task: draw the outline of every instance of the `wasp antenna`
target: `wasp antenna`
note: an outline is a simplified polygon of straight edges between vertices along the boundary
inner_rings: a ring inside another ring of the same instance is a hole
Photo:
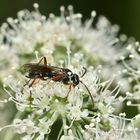
[[[87,84],[85,84],[81,81],[80,81],[84,86],[88,92],[94,106],[94,101],[91,93],[86,85]]]
[[[83,68],[84,72],[83,73],[80,77],[82,77],[86,74],[87,70],[84,66]]]

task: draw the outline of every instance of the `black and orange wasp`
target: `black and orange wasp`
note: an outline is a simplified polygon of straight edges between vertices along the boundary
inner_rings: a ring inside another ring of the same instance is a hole
[[[71,87],[75,87],[76,86],[80,83],[82,83],[84,85],[88,92],[91,97],[93,103],[93,99],[91,94],[87,86],[80,80],[78,75],[74,73],[69,69],[67,68],[63,68],[55,66],[48,65],[46,57],[42,57],[38,63],[28,63],[23,65],[24,68],[27,72],[28,70],[28,75],[25,76],[28,78],[29,78],[29,80],[23,87],[27,85],[29,86],[29,88],[33,86],[33,85],[37,79],[43,80],[47,80],[49,79],[56,82],[61,82],[66,85],[69,85],[69,90],[67,94],[68,97],[70,90],[71,92]],[[83,67],[84,71],[84,73],[80,76],[83,77],[87,71],[87,69]],[[32,94],[30,90],[30,102],[31,104],[32,96],[31,98]]]

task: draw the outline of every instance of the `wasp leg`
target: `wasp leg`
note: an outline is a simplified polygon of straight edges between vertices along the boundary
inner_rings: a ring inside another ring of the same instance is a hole
[[[38,66],[43,60],[44,65],[47,66],[47,61],[46,57],[42,57],[38,63]]]
[[[23,93],[24,87],[29,84],[29,83],[31,80],[31,79],[27,81],[23,86],[21,90],[22,95]]]
[[[29,88],[33,87],[32,86],[39,77],[37,77],[39,76],[35,77],[31,83],[29,84]],[[30,89],[30,94],[29,98],[30,102],[30,106],[32,103],[32,93]],[[31,79],[30,78],[30,80],[31,80]]]
[[[66,97],[67,99],[71,90],[72,85],[69,85],[69,89]]]
[[[61,81],[62,76],[60,75],[56,75],[58,76],[53,76],[51,79],[54,81]]]
[[[30,84],[28,83],[33,79],[31,79],[25,84],[26,85],[24,86],[29,85],[29,88],[31,88],[38,78],[40,81],[40,79],[43,80],[47,80],[42,77],[36,76]],[[29,98],[30,102],[30,106],[32,103],[32,93],[30,89],[30,96]],[[39,81],[38,80],[38,82],[39,82]]]

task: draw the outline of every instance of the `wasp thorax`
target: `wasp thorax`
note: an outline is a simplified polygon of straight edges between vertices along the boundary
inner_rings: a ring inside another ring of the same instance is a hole
[[[70,71],[66,73],[70,76],[71,76],[74,74]]]
[[[72,71],[66,68],[67,69],[63,69],[63,70],[68,76],[72,76],[73,75]]]

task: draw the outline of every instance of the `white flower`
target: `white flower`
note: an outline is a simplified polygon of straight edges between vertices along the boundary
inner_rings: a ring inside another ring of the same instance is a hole
[[[11,48],[9,47],[11,46],[5,45],[1,45],[0,48],[1,55],[0,56],[0,74],[1,72],[0,77],[0,79],[4,79],[7,75],[9,73],[13,74],[15,70],[17,67],[18,62],[18,58],[15,54],[15,50]]]
[[[5,84],[5,91],[10,95],[12,99],[17,105],[17,109],[22,112],[26,111],[26,108],[32,108],[32,116],[30,117],[30,121],[33,121],[33,124],[28,126],[25,120],[23,120],[22,125],[18,125],[23,129],[19,129],[21,134],[26,132],[28,129],[28,134],[40,133],[38,139],[46,134],[49,135],[52,127],[55,123],[60,117],[62,120],[63,131],[67,134],[70,128],[75,129],[75,123],[77,123],[79,127],[78,133],[82,133],[80,135],[86,139],[92,138],[96,138],[95,130],[99,132],[105,130],[110,130],[111,125],[109,120],[110,116],[114,111],[115,106],[124,100],[119,100],[117,96],[118,96],[120,89],[119,85],[111,91],[110,87],[112,83],[112,80],[107,81],[99,83],[98,78],[98,74],[97,70],[89,69],[88,76],[91,77],[97,77],[93,79],[86,77],[82,79],[83,83],[80,84],[76,87],[71,89],[70,93],[69,93],[68,97],[66,96],[68,92],[68,87],[61,82],[55,83],[54,81],[46,83],[46,81],[40,81],[33,85],[31,89],[29,89],[28,85],[24,86],[20,82],[16,82],[16,80],[11,76],[6,79]],[[86,131],[82,129],[84,123],[79,122],[85,120],[90,123],[88,128],[86,123],[86,126],[87,132],[84,135],[83,131]],[[12,90],[15,95],[10,94],[7,89],[8,85]],[[70,134],[70,138],[77,137],[78,139],[78,135],[73,132],[73,137]],[[32,100],[31,105],[29,100],[30,96],[30,91],[32,92],[31,96]],[[60,96],[61,91],[64,95],[64,87],[65,89],[65,96]],[[41,118],[37,121],[35,121],[37,117]],[[36,129],[35,133],[33,130],[34,126]],[[24,88],[22,93],[20,93],[22,88]],[[98,126],[99,130],[96,130]],[[54,86],[57,87],[58,88],[54,88]]]
[[[128,45],[127,44],[126,50],[127,50],[125,55],[124,56],[123,55],[121,59],[122,61],[124,66],[124,70],[123,70],[125,74],[128,78],[128,80],[131,85],[131,87],[130,92],[126,92],[129,93],[131,92],[131,95],[126,95],[128,96],[128,100],[129,100],[127,105],[130,106],[134,106],[138,108],[139,111],[140,107],[139,102],[140,97],[139,94],[140,88],[140,84],[139,80],[140,76],[140,67],[139,69],[140,63],[140,56],[139,54],[140,50],[140,46],[139,42],[134,42],[136,43],[132,43]],[[136,103],[133,103],[134,102]]]
[[[17,133],[23,134],[21,133],[27,133],[27,135],[31,135],[33,133],[37,132],[37,127],[35,127],[33,121],[32,123],[32,119],[31,121],[29,117],[28,119],[21,120],[19,119],[15,119],[13,124],[17,127],[15,127]]]

